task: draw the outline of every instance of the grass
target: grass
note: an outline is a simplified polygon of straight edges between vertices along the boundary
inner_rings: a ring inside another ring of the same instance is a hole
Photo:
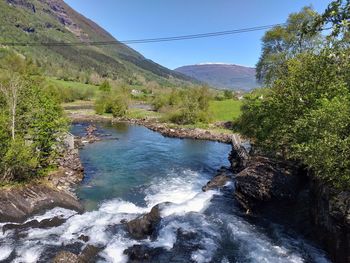
[[[240,116],[241,112],[241,108],[242,102],[237,100],[235,100],[229,99],[231,100],[215,101],[211,101],[209,107],[209,109],[212,115],[214,122],[219,121],[232,121],[236,119]]]
[[[88,89],[93,89],[97,91],[99,87],[94,85],[82,83],[81,82],[71,81],[61,80],[53,78],[47,78],[47,80],[48,82],[63,88],[70,88],[75,87],[73,88]]]
[[[127,115],[128,118],[138,119],[149,118],[157,118],[161,117],[161,114],[157,112],[141,109],[132,108],[128,110]]]

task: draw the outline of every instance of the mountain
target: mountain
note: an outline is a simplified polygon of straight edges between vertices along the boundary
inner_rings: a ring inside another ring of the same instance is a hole
[[[205,64],[190,65],[177,68],[175,71],[186,75],[208,84],[211,86],[221,89],[243,90],[247,91],[255,88],[259,86],[256,81],[255,74],[255,68],[248,67],[231,64],[217,63],[203,63]]]
[[[98,46],[84,45],[57,46],[38,46],[28,45],[24,47],[13,47],[7,44],[4,48],[11,48],[24,55],[32,58],[45,67],[46,74],[55,76],[60,75],[78,78],[87,75],[117,79],[122,79],[129,82],[136,82],[142,80],[155,80],[159,82],[174,83],[191,80],[182,74],[168,69],[146,58],[126,45],[117,42],[113,45]],[[62,0],[0,0],[0,43],[18,42],[22,43],[57,42],[87,43],[93,41],[117,41],[114,37],[92,21],[75,11]]]

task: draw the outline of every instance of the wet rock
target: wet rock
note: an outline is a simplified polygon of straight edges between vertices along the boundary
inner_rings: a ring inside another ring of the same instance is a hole
[[[300,179],[298,175],[299,169],[291,163],[272,160],[266,157],[256,156],[251,159],[244,170],[237,174],[235,184],[236,188],[235,192],[235,196],[237,200],[245,209],[250,211],[263,202],[275,200],[296,200]]]
[[[86,243],[90,240],[90,237],[85,235],[80,235],[78,239]]]
[[[79,255],[71,252],[66,251],[62,251],[57,254],[54,258],[52,262],[53,263],[92,263],[96,261],[97,260],[95,260],[99,252],[103,250],[102,249],[91,245],[87,245]]]
[[[3,229],[3,232],[5,232],[9,230],[20,230],[30,228],[41,228],[43,229],[55,227],[62,225],[66,220],[62,218],[55,217],[50,219],[45,219],[39,222],[38,220],[34,220],[27,222],[23,224],[12,224],[12,223],[4,225],[2,229]]]
[[[3,189],[0,193],[0,222],[22,222],[25,218],[38,212],[56,207],[61,207],[74,210],[81,212],[83,209],[77,198],[72,194],[66,191],[61,191],[45,185],[40,184],[38,185],[34,185],[21,187],[17,187],[13,189]]]
[[[79,257],[80,262],[95,262],[95,260],[94,260],[100,251],[102,251],[102,248],[96,247],[90,244],[86,246],[80,254]]]
[[[204,186],[203,185],[202,189],[204,192],[210,190],[218,189],[221,188],[227,184],[232,178],[232,173],[227,169],[221,169],[215,177],[211,180]]]
[[[132,263],[159,262],[161,262],[157,260],[155,262],[155,259],[161,255],[164,255],[166,252],[164,248],[153,248],[149,247],[146,245],[134,245],[126,250],[125,249],[123,253],[129,257],[129,261],[128,262]]]
[[[73,253],[65,251],[61,251],[63,252],[58,253],[53,260],[52,263],[81,263],[79,259],[79,256]]]
[[[135,219],[128,222],[127,223],[127,228],[132,237],[136,239],[144,239],[153,234],[157,226],[161,219],[161,211],[162,207],[166,204],[158,204],[152,208],[150,212]]]
[[[312,222],[316,229],[314,232],[316,238],[330,255],[332,261],[339,263],[346,262],[350,262],[350,191],[339,191],[316,179],[313,179],[311,183],[311,212]]]

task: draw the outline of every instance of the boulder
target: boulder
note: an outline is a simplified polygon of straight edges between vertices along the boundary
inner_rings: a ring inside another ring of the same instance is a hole
[[[87,245],[79,255],[76,254],[71,252],[66,251],[62,251],[58,253],[52,261],[52,263],[90,263],[95,262],[95,259],[98,254],[102,249],[91,245]]]
[[[264,202],[276,200],[280,200],[291,201],[296,199],[300,182],[299,169],[291,163],[273,160],[266,157],[256,156],[250,159],[245,169],[236,175],[235,188],[235,196],[238,202],[248,211],[252,210],[258,205]]]
[[[9,189],[2,189],[0,193],[0,222],[23,222],[27,217],[36,213],[47,209],[51,209],[55,207],[61,207],[74,210],[81,212],[83,211],[83,207],[74,195],[66,191],[59,190],[43,184],[23,186]]]
[[[73,253],[65,251],[62,251],[58,253],[53,260],[52,263],[83,263],[79,260],[79,256]]]
[[[232,178],[232,173],[227,169],[221,169],[215,177],[211,180],[204,186],[202,188],[203,191],[205,192],[209,190],[212,190],[221,188],[227,184]]]
[[[136,239],[144,239],[153,234],[157,226],[161,219],[161,215],[160,212],[161,208],[161,204],[158,204],[152,208],[150,212],[135,219],[128,222],[127,223],[127,228],[131,236]]]

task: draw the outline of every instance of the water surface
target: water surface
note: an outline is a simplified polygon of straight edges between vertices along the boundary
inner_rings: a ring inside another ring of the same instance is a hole
[[[228,185],[224,191],[216,191],[202,192],[201,188],[215,173],[221,166],[227,166],[230,146],[214,142],[167,138],[140,126],[120,124],[114,126],[105,125],[99,126],[99,131],[106,135],[105,140],[85,146],[80,152],[86,175],[84,182],[75,191],[88,211],[80,215],[73,211],[57,208],[36,216],[31,219],[51,218],[56,216],[66,218],[66,222],[60,226],[47,229],[25,229],[19,233],[12,231],[0,232],[0,261],[9,262],[47,262],[61,249],[79,253],[86,244],[77,238],[83,234],[90,237],[89,243],[102,248],[97,262],[129,262],[123,251],[135,244],[144,244],[154,248],[162,248],[151,262],[217,262],[221,263],[236,262],[328,262],[323,252],[282,226],[272,223],[266,224],[252,223],[246,220],[245,216],[235,205],[232,194],[232,185]],[[164,202],[173,202],[162,213],[163,217],[155,237],[147,240],[135,240],[130,237],[121,221],[124,219],[129,220],[149,211],[155,205]],[[72,133],[82,134],[86,126],[82,124],[73,126]]]

